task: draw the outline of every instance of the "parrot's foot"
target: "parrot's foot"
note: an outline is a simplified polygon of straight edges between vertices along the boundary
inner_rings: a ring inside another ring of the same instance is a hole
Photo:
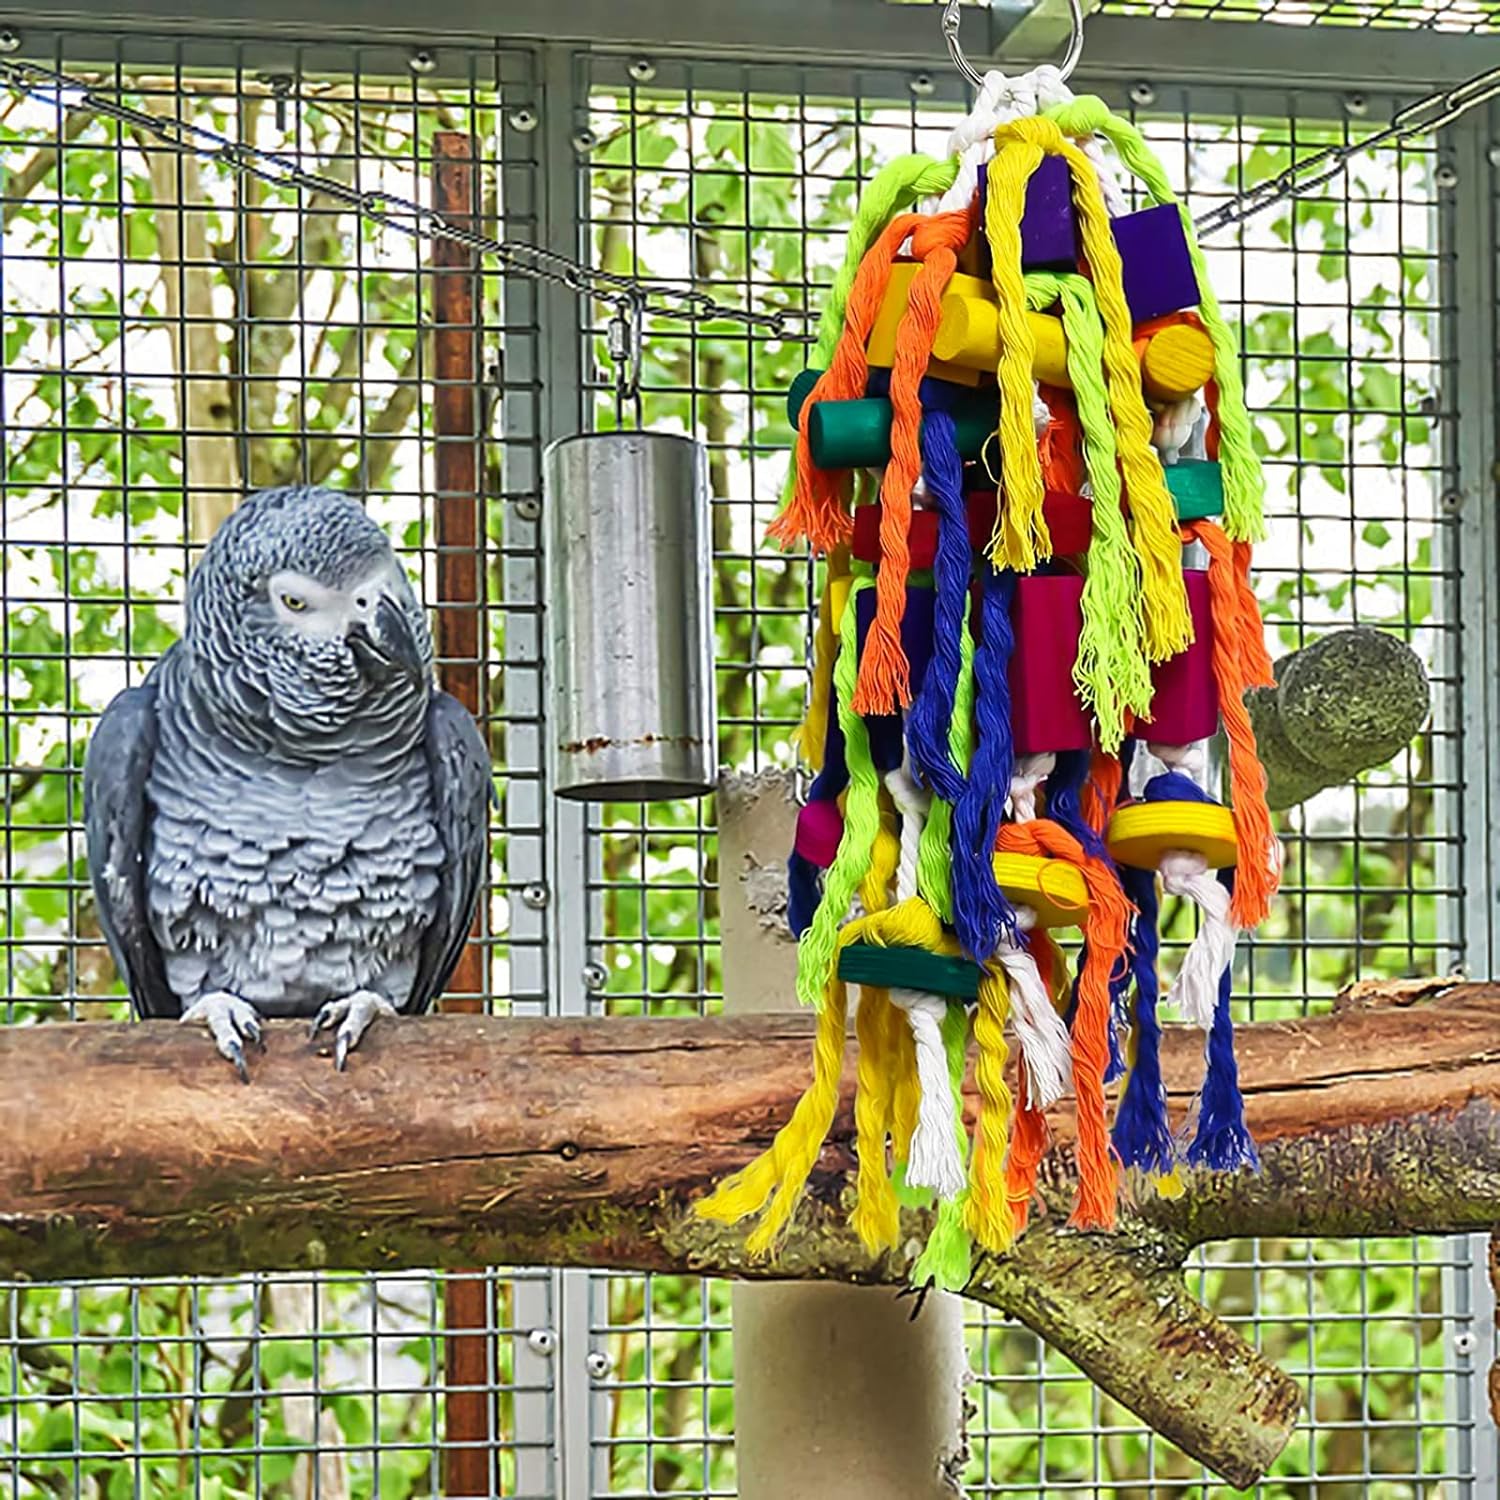
[[[207,1027],[220,1054],[234,1066],[242,1081],[250,1082],[244,1055],[244,1044],[249,1043],[265,1050],[260,1018],[248,1002],[230,993],[220,991],[204,995],[180,1015],[180,1022],[187,1024],[201,1024]]]
[[[337,1070],[344,1070],[349,1052],[355,1048],[369,1026],[378,1015],[395,1017],[398,1013],[394,1005],[383,997],[369,990],[359,990],[348,996],[325,1003],[311,1023],[309,1037],[315,1037],[320,1030],[339,1022],[335,1037],[335,1065]]]

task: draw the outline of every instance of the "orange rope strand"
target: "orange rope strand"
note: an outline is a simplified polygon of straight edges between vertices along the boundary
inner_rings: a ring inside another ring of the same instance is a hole
[[[1265,642],[1265,633],[1257,599],[1250,581],[1250,571],[1252,547],[1248,540],[1238,540],[1231,543],[1235,577],[1240,609],[1239,637],[1241,644],[1242,667],[1247,687],[1273,686],[1275,681],[1271,660]]]
[[[851,535],[852,523],[848,510],[847,473],[820,470],[812,464],[808,440],[808,424],[814,403],[825,400],[859,399],[865,396],[868,373],[866,344],[884,298],[896,253],[923,216],[907,213],[893,219],[866,254],[858,270],[846,304],[844,330],[828,369],[821,375],[801,407],[795,450],[796,484],[790,501],[768,530],[769,538],[786,549],[795,546],[804,536],[815,552],[828,552]]]
[[[1115,1220],[1118,1172],[1108,1133],[1107,1108],[1103,1079],[1109,1060],[1109,1030],[1112,1025],[1109,978],[1124,961],[1131,907],[1108,863],[1089,854],[1072,834],[1045,818],[1001,827],[997,850],[1062,859],[1078,869],[1088,888],[1089,908],[1085,923],[1087,957],[1079,975],[1078,1004],[1071,1037],[1078,1134],[1076,1148],[1079,1182],[1071,1224],[1079,1228],[1112,1228]]]
[[[900,636],[910,563],[908,544],[912,490],[923,472],[920,439],[922,412],[920,386],[928,365],[941,316],[941,296],[957,266],[957,255],[973,233],[973,207],[922,219],[912,234],[912,255],[922,263],[910,283],[906,310],[899,324],[890,381],[893,418],[890,461],[886,465],[881,490],[880,563],[876,578],[876,611],[859,660],[859,675],[852,703],[858,714],[884,714],[911,704],[909,667]]]
[[[1043,384],[1038,388],[1050,414],[1050,421],[1041,438],[1041,457],[1044,489],[1074,495],[1080,495],[1085,474],[1082,447],[1082,431],[1073,397],[1068,390]]]
[[[1118,758],[1106,753],[1096,746],[1092,753],[1089,775],[1083,790],[1082,811],[1088,826],[1096,832],[1103,834],[1117,806],[1123,781],[1123,767]]]
[[[1186,535],[1203,544],[1209,555],[1208,577],[1214,625],[1213,666],[1229,750],[1231,805],[1239,850],[1231,917],[1241,927],[1254,927],[1264,920],[1280,879],[1280,856],[1266,800],[1267,778],[1258,754],[1252,721],[1243,700],[1247,685],[1243,664],[1246,652],[1239,585],[1230,541],[1218,524],[1198,520],[1185,528]]]

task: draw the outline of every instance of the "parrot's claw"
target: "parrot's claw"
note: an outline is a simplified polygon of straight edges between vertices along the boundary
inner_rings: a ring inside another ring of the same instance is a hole
[[[241,1080],[247,1084],[250,1080],[244,1054],[244,1044],[248,1042],[263,1052],[265,1048],[260,1020],[252,1005],[229,992],[212,992],[202,997],[181,1014],[180,1021],[186,1024],[202,1024],[208,1029],[220,1054],[233,1065]]]
[[[335,1034],[335,1066],[338,1071],[344,1071],[349,1053],[355,1048],[369,1026],[378,1015],[397,1016],[395,1005],[373,991],[361,990],[350,995],[325,1003],[313,1019],[309,1029],[309,1038],[315,1038],[319,1031],[337,1023],[338,1028]]]

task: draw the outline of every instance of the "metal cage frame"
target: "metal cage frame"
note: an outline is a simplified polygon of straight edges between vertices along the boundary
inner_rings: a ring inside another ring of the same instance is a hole
[[[481,0],[445,0],[427,28],[414,28],[410,4],[369,0],[309,24],[306,0],[139,0],[122,16],[117,0],[66,4],[0,16],[22,56],[181,70],[338,71],[354,56],[363,75],[467,83],[481,76],[509,111],[497,167],[506,234],[573,255],[589,252],[588,137],[597,90],[628,94],[639,58],[651,59],[655,90],[775,93],[931,105],[961,102],[962,86],[947,64],[934,6],[853,0],[757,0],[756,5],[686,5],[677,0],[514,0],[499,13]],[[1435,147],[1460,184],[1436,210],[1444,422],[1444,584],[1467,589],[1440,677],[1452,711],[1436,780],[1452,799],[1456,834],[1440,852],[1441,887],[1452,893],[1452,927],[1442,942],[1475,973],[1495,973],[1500,956],[1500,817],[1500,524],[1496,512],[1497,207],[1500,203],[1500,108],[1490,106],[1447,128]],[[1077,83],[1118,105],[1244,118],[1260,114],[1326,123],[1381,119],[1395,104],[1474,71],[1500,44],[1477,32],[1401,31],[1356,25],[1316,33],[1337,45],[1311,46],[1302,27],[1134,16],[1110,9],[1090,20]],[[505,716],[517,766],[540,767],[542,694],[535,509],[543,443],[590,425],[601,383],[591,364],[596,328],[567,288],[506,277],[504,329],[481,329],[487,348],[505,336],[497,384],[507,470],[500,503],[515,530],[498,555],[509,601]],[[510,1323],[488,1330],[515,1341],[514,1379],[529,1435],[516,1462],[519,1493],[573,1499],[610,1494],[606,1394],[618,1385],[603,1355],[612,1324],[606,1276],[558,1271],[516,1280]],[[509,785],[511,911],[512,985],[518,1008],[581,1016],[601,1012],[598,815],[576,805],[549,803],[540,778],[520,774]],[[1484,1241],[1454,1240],[1444,1256],[1444,1317],[1457,1333],[1447,1375],[1453,1496],[1500,1497],[1500,1444],[1485,1395],[1485,1373],[1497,1353]],[[1046,55],[1066,26],[1066,8],[1045,0],[1031,13],[988,8],[965,22],[971,57],[985,25],[1000,63]],[[713,828],[697,818],[689,831],[701,860]],[[701,1337],[713,1334],[703,1291]],[[0,1487],[7,1473],[0,1422]]]

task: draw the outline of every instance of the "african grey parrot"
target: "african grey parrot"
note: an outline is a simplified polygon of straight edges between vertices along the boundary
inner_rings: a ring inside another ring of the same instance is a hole
[[[104,711],[87,750],[84,784],[88,855],[101,926],[139,1015],[205,1023],[223,1056],[248,1080],[243,1044],[261,1042],[260,1015],[312,1017],[312,1033],[335,1024],[338,1069],[377,1014],[420,1013],[442,992],[465,942],[485,877],[490,766],[485,744],[468,711],[432,685],[432,644],[424,614],[384,533],[354,499],[327,490],[294,486],[253,494],[218,529],[189,580],[186,630],[140,685],[121,692]]]

